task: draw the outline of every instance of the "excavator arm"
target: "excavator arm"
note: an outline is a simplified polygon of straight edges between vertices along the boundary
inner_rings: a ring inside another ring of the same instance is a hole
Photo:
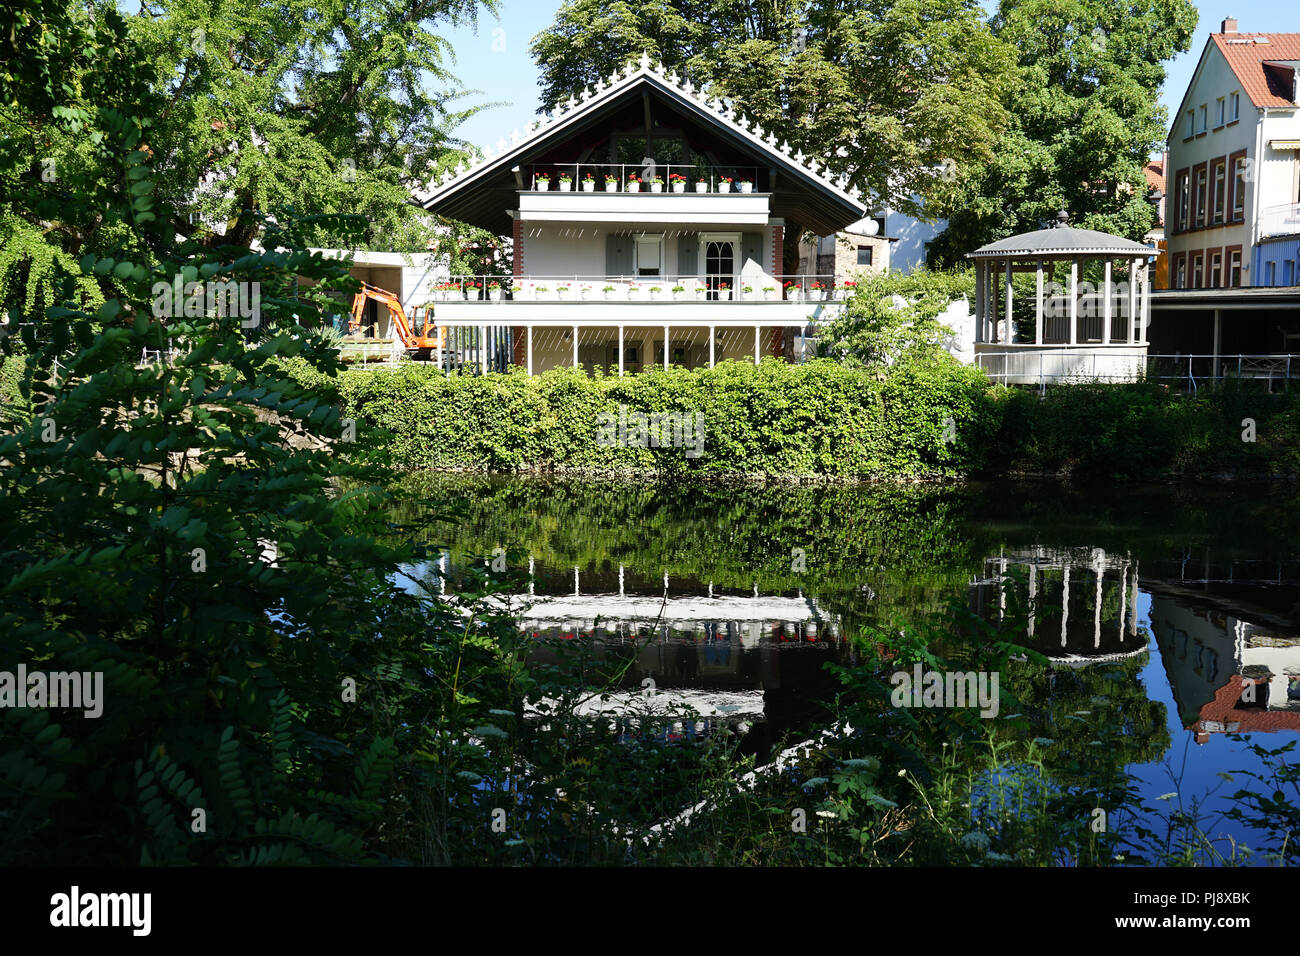
[[[362,290],[355,295],[349,322],[349,334],[356,334],[360,329],[366,301],[374,301],[386,309],[392,319],[397,336],[406,350],[410,352],[444,348],[442,329],[426,325],[421,334],[417,334],[407,316],[399,299],[390,291],[362,282]]]

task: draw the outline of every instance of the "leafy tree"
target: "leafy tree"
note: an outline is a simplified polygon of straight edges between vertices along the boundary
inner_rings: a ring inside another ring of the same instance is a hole
[[[364,215],[368,228],[347,240],[362,248],[423,252],[443,236],[438,223],[411,201],[411,194],[464,156],[453,129],[476,110],[455,105],[465,92],[447,70],[448,43],[443,26],[474,22],[479,9],[495,10],[495,0],[422,0],[398,6],[375,0],[322,6],[297,0],[271,7],[254,0],[160,0],[145,2],[109,36],[90,29],[102,6],[80,0],[47,0],[13,7],[16,47],[0,53],[0,68],[9,79],[53,79],[56,96],[8,97],[0,117],[0,265],[0,294],[8,305],[15,296],[28,308],[51,305],[55,260],[63,273],[79,255],[118,247],[132,236],[95,217],[96,206],[62,203],[58,219],[8,203],[19,179],[42,182],[48,195],[66,200],[83,187],[76,180],[96,176],[97,142],[68,135],[61,121],[115,103],[113,85],[129,85],[154,96],[141,149],[149,157],[155,191],[176,233],[212,249],[227,243],[246,247],[261,239],[265,220],[333,214]],[[58,62],[38,43],[23,45],[54,17],[87,39],[81,55]],[[317,246],[341,245],[344,237],[329,232],[333,219],[319,218],[307,240]],[[98,306],[106,283],[83,279],[83,303]],[[123,62],[123,39],[130,37],[140,58],[134,65]],[[18,63],[17,49],[34,49],[32,63]]]
[[[969,272],[942,272],[917,269],[910,273],[891,271],[863,278],[838,314],[823,330],[818,345],[819,354],[834,356],[849,363],[881,368],[915,362],[935,362],[949,358],[945,348],[953,332],[937,318],[956,300],[973,295],[973,279]]]
[[[532,50],[540,69],[543,108],[554,106],[643,53],[697,82],[706,82],[796,149],[823,162],[881,205],[919,214],[952,193],[954,172],[991,155],[1006,118],[1002,103],[1014,61],[1012,51],[988,31],[975,0],[787,0],[781,3],[738,4],[724,0],[567,0],[552,26],[533,39]]]
[[[1132,4],[1109,0],[1002,0],[990,26],[998,37],[1018,52],[1017,77],[1008,103],[1011,121],[990,158],[959,178],[957,193],[949,199],[948,228],[930,247],[934,263],[952,263],[977,246],[1018,232],[1042,228],[1064,208],[1074,224],[1139,240],[1154,222],[1154,209],[1147,201],[1143,166],[1165,138],[1169,116],[1158,100],[1169,58],[1188,49],[1199,15],[1190,0],[1142,0]]]

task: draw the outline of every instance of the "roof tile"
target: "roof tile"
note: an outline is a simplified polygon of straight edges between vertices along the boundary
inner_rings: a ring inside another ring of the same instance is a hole
[[[1288,97],[1291,89],[1282,87],[1276,71],[1267,70],[1263,64],[1270,61],[1300,60],[1300,33],[1249,33],[1227,34],[1218,33],[1210,36],[1241,83],[1244,90],[1255,107],[1282,107],[1296,105]],[[1253,42],[1257,39],[1267,39],[1265,43]]]

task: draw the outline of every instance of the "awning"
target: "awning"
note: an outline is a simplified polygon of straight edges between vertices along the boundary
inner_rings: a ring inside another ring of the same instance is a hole
[[[1270,146],[1275,149],[1282,150],[1295,150],[1300,149],[1300,139],[1274,139],[1270,141]]]

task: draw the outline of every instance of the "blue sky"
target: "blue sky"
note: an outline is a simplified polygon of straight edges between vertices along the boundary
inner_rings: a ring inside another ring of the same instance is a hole
[[[493,144],[516,128],[522,129],[535,114],[538,106],[538,72],[527,50],[532,37],[550,25],[560,5],[559,0],[502,0],[500,18],[482,17],[476,31],[466,28],[447,33],[456,57],[449,69],[468,89],[478,91],[463,102],[469,105],[496,102],[508,104],[487,109],[462,125],[460,135],[477,145]],[[1242,32],[1300,32],[1300,5],[1293,0],[1209,0],[1198,4],[1200,20],[1189,52],[1177,57],[1167,65],[1168,76],[1161,100],[1169,110],[1176,109],[1209,34],[1218,31],[1223,18],[1236,15]],[[993,6],[992,0],[984,0],[986,8]]]

